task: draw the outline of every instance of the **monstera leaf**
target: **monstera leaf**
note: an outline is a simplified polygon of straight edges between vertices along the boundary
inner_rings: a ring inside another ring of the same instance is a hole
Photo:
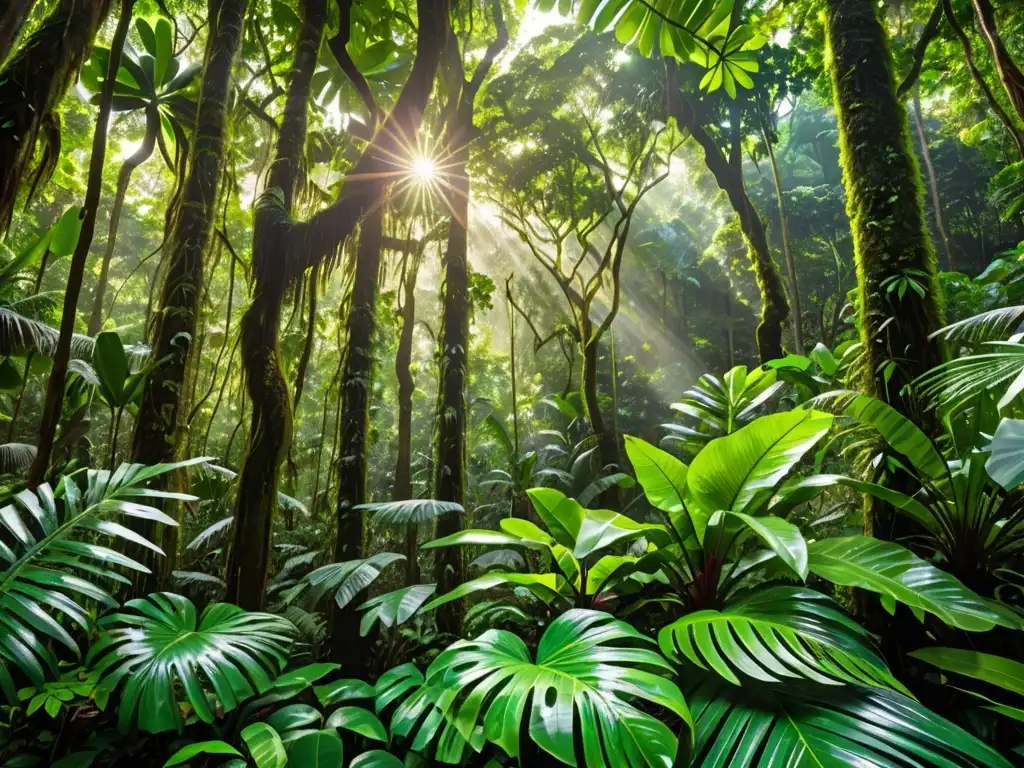
[[[889,766],[904,765],[1008,768],[1009,764],[998,753],[952,723],[936,715],[909,697],[885,689],[855,686],[842,687],[789,683],[784,686],[747,684],[740,687],[710,675],[685,692],[695,718],[696,745],[692,764],[707,768],[735,768],[781,766]]]
[[[474,736],[481,727],[483,738],[498,745],[513,757],[519,757],[520,733],[524,727],[535,744],[567,765],[586,765],[590,768],[619,768],[672,765],[678,746],[674,729],[649,712],[651,706],[661,708],[688,724],[691,718],[678,687],[666,678],[672,667],[651,647],[652,641],[627,624],[600,612],[577,609],[564,613],[549,626],[540,641],[535,661],[521,638],[503,630],[490,630],[475,640],[459,641],[438,656],[427,672],[426,685],[454,696],[444,715],[478,752],[482,745]],[[643,709],[631,702],[643,699]],[[577,744],[582,746],[582,755],[577,755]]]
[[[835,602],[820,593],[798,587],[779,586],[760,589],[728,605],[720,611],[705,610],[686,615],[659,632],[659,645],[669,658],[680,660],[684,658],[736,685],[742,685],[741,678],[776,683],[802,679],[824,684],[839,685],[850,683],[903,690],[874,648],[870,635],[843,612]]]
[[[58,642],[78,655],[78,646],[63,625],[51,615],[51,610],[87,631],[92,624],[84,601],[93,600],[102,606],[115,607],[117,602],[97,582],[97,576],[115,581],[127,581],[115,568],[126,568],[148,574],[149,568],[105,544],[104,539],[126,541],[161,553],[161,549],[121,522],[120,518],[137,518],[176,526],[176,522],[155,508],[138,502],[148,498],[193,499],[189,496],[145,488],[148,480],[195,461],[149,467],[124,464],[115,472],[91,470],[84,474],[84,492],[77,479],[65,476],[55,493],[48,484],[42,484],[34,491],[22,490],[0,509],[0,623],[0,687],[11,700],[16,701],[8,665],[14,665],[38,689],[57,672],[57,660],[48,644]]]
[[[199,616],[191,601],[173,593],[160,593],[127,602],[125,610],[100,619],[104,634],[90,651],[89,660],[101,674],[101,687],[113,691],[124,683],[119,710],[119,727],[124,731],[136,723],[141,730],[154,733],[183,728],[184,722],[176,692],[179,688],[196,715],[204,722],[213,723],[216,709],[208,695],[213,692],[220,710],[231,711],[244,699],[269,689],[288,658],[294,627],[282,617],[264,613],[250,613],[230,604],[212,604]]]

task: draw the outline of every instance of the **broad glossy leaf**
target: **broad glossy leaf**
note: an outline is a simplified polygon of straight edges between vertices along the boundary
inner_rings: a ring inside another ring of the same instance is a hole
[[[257,768],[285,768],[288,762],[287,753],[279,735],[266,723],[259,722],[251,725],[242,730],[241,735]]]
[[[321,730],[303,735],[291,744],[289,759],[289,764],[300,768],[338,768],[343,765],[343,742],[335,730]]]
[[[349,768],[406,768],[406,766],[401,760],[390,753],[383,750],[372,750],[361,754],[352,760]]]
[[[242,757],[241,753],[225,741],[214,740],[189,744],[175,752],[162,768],[168,768],[186,763],[200,755],[212,754],[219,755],[228,755]]]
[[[964,649],[937,647],[930,647],[911,652],[910,656],[938,667],[943,670],[974,678],[1024,696],[1024,664],[1008,658]]]
[[[355,679],[343,679],[315,687],[314,691],[321,704],[326,707],[346,701],[373,698],[375,694],[374,686],[361,680]]]
[[[560,597],[567,599],[572,595],[572,588],[561,575],[552,573],[542,574],[492,572],[461,584],[449,592],[436,598],[421,609],[424,614],[454,600],[460,599],[474,593],[491,589],[501,586],[522,586],[546,603],[550,603]]]
[[[100,641],[90,649],[89,661],[101,675],[101,687],[112,691],[124,684],[119,710],[119,728],[126,730],[136,723],[141,730],[156,733],[183,728],[184,723],[176,700],[176,686],[180,686],[199,719],[210,724],[216,716],[206,693],[214,691],[224,712],[231,711],[245,698],[269,690],[288,657],[294,626],[280,617],[264,613],[251,613],[229,604],[211,604],[199,617],[193,604],[185,598],[171,593],[159,593],[125,603],[125,610],[102,618],[99,623],[104,632]]]
[[[630,703],[635,697],[663,708],[687,723],[690,715],[677,686],[665,677],[671,667],[650,647],[651,641],[627,624],[600,612],[576,609],[564,613],[549,626],[540,641],[535,662],[521,639],[508,632],[493,629],[476,639],[457,642],[439,655],[427,672],[427,684],[459,696],[448,715],[464,738],[479,752],[480,746],[472,740],[477,728],[483,726],[483,736],[516,758],[519,754],[520,732],[525,725],[530,738],[542,749],[568,765],[579,765],[581,756],[588,768],[630,768],[634,766],[670,766],[675,759],[678,746],[673,730],[667,724]],[[532,711],[528,725],[521,722],[528,702]],[[576,743],[582,744],[582,756],[576,755]]]
[[[933,614],[951,626],[970,631],[985,631],[997,625],[1019,629],[1024,627],[1024,620],[1007,607],[977,595],[951,575],[931,565],[900,545],[859,535],[849,537],[829,538],[808,544],[810,571],[834,583],[873,591],[914,608]]]
[[[365,708],[356,706],[344,706],[334,711],[328,718],[326,724],[327,728],[340,728],[352,731],[370,739],[387,742],[388,738],[387,731],[377,716]]]
[[[771,497],[778,486],[785,481],[802,458],[820,442],[831,426],[832,416],[812,411],[792,411],[762,417],[735,433],[712,441],[697,456],[691,464],[687,475],[686,502],[699,537],[703,539],[703,531],[709,517],[718,509],[755,514]]]
[[[623,515],[607,510],[595,510],[585,509],[577,502],[552,488],[535,488],[527,491],[535,509],[558,543],[568,548],[577,559],[582,559],[615,544],[643,537],[651,527],[637,522]]]
[[[357,610],[366,612],[360,624],[360,635],[366,636],[374,624],[378,622],[386,629],[406,623],[436,591],[436,583],[408,587],[378,596],[358,606]]]
[[[1024,420],[1014,419],[1003,419],[996,430],[990,446],[990,455],[985,466],[990,477],[1007,491],[1011,491],[1019,487],[1024,480]]]
[[[731,511],[728,515],[743,522],[752,532],[786,564],[795,575],[801,579],[806,579],[808,572],[808,563],[807,544],[799,528],[795,525],[778,517],[770,516],[760,516],[756,517]]]
[[[638,438],[627,435],[625,439],[626,452],[648,501],[652,506],[668,513],[676,513],[682,511],[684,503],[684,492],[688,467],[674,456]]]

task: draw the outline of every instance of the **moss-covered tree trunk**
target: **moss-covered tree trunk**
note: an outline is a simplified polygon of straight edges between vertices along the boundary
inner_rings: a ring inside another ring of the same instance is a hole
[[[110,49],[110,58],[105,76],[91,149],[87,187],[81,214],[82,222],[81,230],[72,256],[63,304],[59,336],[48,381],[40,425],[36,456],[29,470],[28,481],[31,488],[43,482],[49,470],[57,427],[61,419],[65,388],[65,378],[68,370],[78,302],[89,251],[92,242],[102,188],[102,179],[106,153],[107,135],[112,109],[114,82],[118,66],[130,25],[135,0],[123,0],[120,17]]]
[[[782,357],[782,328],[787,319],[789,309],[784,287],[776,265],[771,255],[764,224],[747,193],[743,179],[739,143],[735,140],[729,158],[705,127],[693,104],[680,90],[675,76],[676,64],[669,61],[668,112],[679,128],[689,131],[692,137],[702,147],[706,166],[728,198],[738,217],[759,289],[761,301],[761,320],[755,332],[759,357],[762,363]]]
[[[31,184],[37,187],[48,180],[57,163],[60,151],[60,122],[55,110],[67,91],[75,82],[82,65],[88,57],[94,38],[110,7],[112,0],[60,0],[41,25],[0,70],[0,234],[9,227],[19,190],[28,178],[38,139],[42,136],[46,146]],[[0,47],[0,60],[4,51]]]
[[[301,181],[307,125],[307,107],[326,20],[326,0],[305,0],[302,6],[303,21],[294,53],[288,92],[266,194],[275,197],[272,204],[262,199],[255,216],[253,243],[254,297],[241,322],[242,359],[249,396],[253,405],[245,453],[240,472],[234,515],[234,537],[228,563],[226,600],[253,611],[262,607],[268,568],[273,516],[276,508],[280,466],[290,443],[292,428],[292,403],[281,360],[279,333],[283,296],[288,287],[280,260],[288,230],[277,225],[282,211],[290,215],[296,190]]]
[[[853,234],[861,315],[861,338],[865,351],[862,386],[865,391],[888,402],[928,431],[934,426],[933,415],[920,407],[905,388],[913,379],[943,361],[942,345],[928,338],[941,324],[935,257],[925,220],[921,175],[911,147],[907,110],[897,98],[888,43],[872,0],[827,0],[828,62],[840,132],[840,148],[847,209]],[[883,510],[872,508],[864,521],[868,531],[883,535],[875,518]],[[924,294],[911,288],[899,289],[898,282],[913,279]]]
[[[211,26],[200,89],[196,123],[183,185],[176,207],[169,219],[166,241],[166,271],[152,333],[153,360],[164,360],[157,372],[148,378],[143,391],[133,439],[133,460],[147,465],[179,459],[187,427],[189,378],[197,364],[190,353],[196,335],[204,273],[204,256],[209,247],[222,168],[227,130],[226,120],[233,62],[241,43],[247,0],[211,0],[209,7]],[[177,547],[176,528],[168,526],[164,533],[163,544],[170,568]]]
[[[94,291],[92,308],[88,324],[87,335],[94,336],[100,332],[102,326],[104,301],[109,277],[109,271],[115,247],[119,222],[127,190],[134,170],[149,159],[154,150],[158,132],[160,128],[160,118],[156,105],[151,105],[146,114],[146,129],[141,146],[124,161],[119,171],[114,201],[111,206],[108,227],[108,232],[101,263],[101,271]]]
[[[5,0],[4,7],[0,9],[0,66],[5,61],[11,52],[18,38],[33,4],[33,0]]]

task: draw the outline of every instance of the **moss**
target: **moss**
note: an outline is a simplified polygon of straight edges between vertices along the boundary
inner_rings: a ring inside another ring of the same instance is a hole
[[[861,316],[861,339],[865,351],[861,387],[868,393],[881,398],[932,433],[937,427],[935,415],[916,402],[908,386],[916,377],[943,361],[943,347],[928,336],[941,325],[940,297],[936,275],[936,257],[926,225],[923,184],[913,151],[906,107],[897,99],[891,54],[872,0],[828,0],[827,28],[828,62],[839,126],[841,164],[854,245]],[[864,520],[867,530],[873,530],[879,509],[871,509]]]

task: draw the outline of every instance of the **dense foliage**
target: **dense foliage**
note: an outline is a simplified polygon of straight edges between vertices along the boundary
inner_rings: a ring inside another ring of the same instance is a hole
[[[7,0],[0,8],[0,471],[0,767],[169,766],[415,768],[422,766],[1012,766],[1024,760],[1024,155],[1024,5],[1007,0]]]

